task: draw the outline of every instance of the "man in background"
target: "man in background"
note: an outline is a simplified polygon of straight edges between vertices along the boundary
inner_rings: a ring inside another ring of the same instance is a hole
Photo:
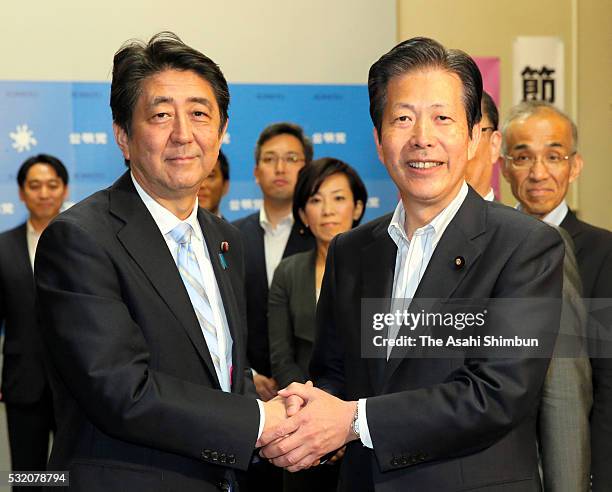
[[[4,357],[2,373],[2,397],[6,405],[7,420],[12,469],[16,471],[33,471],[46,469],[50,433],[55,429],[52,398],[43,362],[42,343],[37,325],[35,306],[35,289],[33,273],[34,259],[40,236],[51,220],[57,216],[68,193],[68,173],[62,162],[52,155],[40,154],[28,159],[22,164],[17,174],[20,198],[29,212],[27,221],[15,228],[0,235],[0,325],[4,324],[5,338],[3,351]]]
[[[497,108],[491,96],[487,93],[483,91],[481,105],[482,116],[481,125],[481,137],[479,145],[473,158],[468,161],[466,172],[466,181],[485,199],[491,201],[495,199],[494,192],[491,185],[491,181],[493,173],[493,169],[500,156],[501,142],[501,133],[498,129],[499,117]]]
[[[312,144],[301,127],[293,123],[283,122],[269,125],[261,133],[256,143],[254,175],[263,195],[263,202],[261,210],[233,223],[242,232],[244,242],[249,245],[245,250],[246,291],[248,336],[247,357],[253,369],[256,390],[260,398],[265,401],[274,397],[278,389],[277,383],[271,375],[267,312],[269,288],[276,268],[282,259],[314,247],[314,238],[304,233],[294,222],[292,211],[293,194],[300,169],[312,161],[313,153]],[[273,492],[282,490],[282,472],[264,461],[249,469],[249,482],[253,488],[259,483],[266,483],[267,490]]]
[[[220,212],[220,204],[222,199],[227,193],[229,189],[230,179],[229,163],[225,154],[220,149],[218,159],[213,169],[203,182],[198,193],[198,198],[199,206],[205,209],[221,218],[223,218]]]
[[[565,229],[572,236],[583,288],[583,295],[587,301],[594,298],[612,298],[612,233],[578,220],[566,203],[566,197],[570,183],[578,178],[583,167],[583,160],[578,150],[578,134],[576,125],[569,117],[553,106],[544,102],[530,101],[519,104],[513,109],[502,127],[504,160],[503,173],[509,183],[522,211],[552,225]],[[590,417],[592,486],[594,491],[610,490],[612,486],[612,469],[609,465],[612,454],[612,360],[609,353],[599,354],[602,338],[612,338],[612,327],[604,322],[600,327],[605,331],[600,335],[594,329],[593,320],[589,319],[587,331],[590,340],[593,392],[593,406]]]

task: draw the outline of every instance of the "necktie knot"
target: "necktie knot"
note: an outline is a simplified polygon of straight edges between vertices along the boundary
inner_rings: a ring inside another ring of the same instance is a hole
[[[181,222],[174,228],[170,231],[170,235],[175,242],[181,245],[190,243],[191,239],[192,232],[192,228],[190,224],[183,222]]]

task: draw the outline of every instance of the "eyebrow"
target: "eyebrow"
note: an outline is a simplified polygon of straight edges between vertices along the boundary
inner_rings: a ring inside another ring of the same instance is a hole
[[[393,109],[409,109],[414,111],[416,107],[416,106],[410,103],[400,102],[393,105]],[[439,103],[436,103],[429,105],[428,108],[441,108],[450,106],[447,104]]]
[[[545,146],[549,148],[565,148],[565,147],[562,143],[558,142],[552,142],[545,145]],[[511,148],[514,150],[526,150],[531,148],[528,144],[518,144],[514,146]]]
[[[154,107],[160,104],[169,103],[174,103],[174,98],[167,96],[156,96],[150,101],[149,107]],[[212,109],[213,105],[209,99],[202,97],[195,97],[195,96],[187,99],[188,102],[197,103],[204,105],[210,109]]]

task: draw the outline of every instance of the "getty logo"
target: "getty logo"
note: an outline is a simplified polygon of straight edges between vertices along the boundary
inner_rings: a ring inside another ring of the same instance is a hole
[[[32,129],[31,131],[27,124],[17,125],[17,126],[15,131],[8,134],[13,141],[12,146],[19,154],[25,151],[29,151],[32,147],[37,145],[37,140],[34,138]]]

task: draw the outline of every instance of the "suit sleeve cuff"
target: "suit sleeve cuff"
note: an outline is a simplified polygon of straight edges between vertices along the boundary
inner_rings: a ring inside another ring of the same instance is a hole
[[[256,400],[258,404],[260,417],[259,420],[259,427],[258,431],[257,440],[260,438],[264,428],[265,422],[265,412],[263,404],[264,403],[260,400],[258,399]]]
[[[358,400],[358,421],[359,427],[360,439],[363,445],[368,448],[373,449],[373,445],[367,421],[366,404],[367,399],[363,398]]]

